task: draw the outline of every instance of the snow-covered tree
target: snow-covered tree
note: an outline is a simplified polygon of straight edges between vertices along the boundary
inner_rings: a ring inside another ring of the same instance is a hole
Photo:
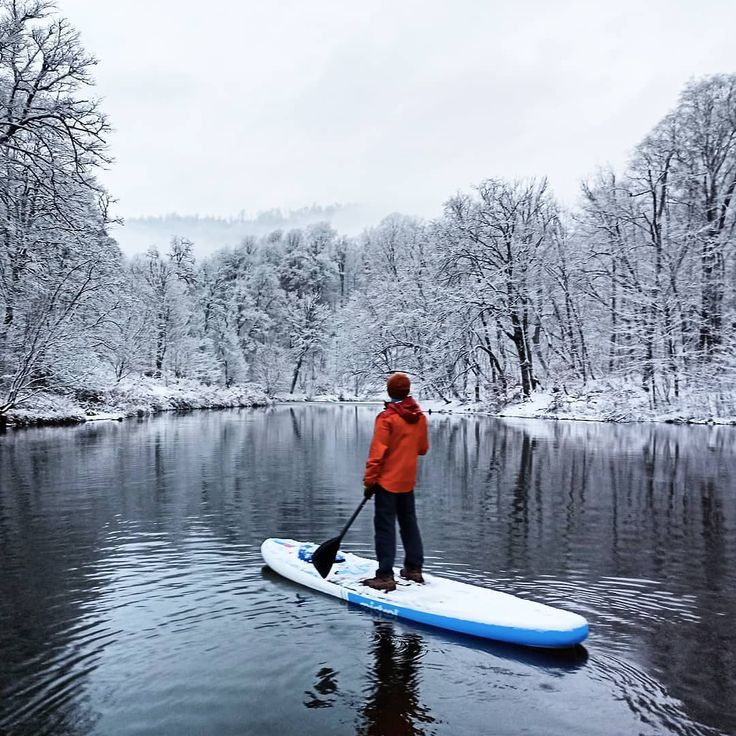
[[[458,195],[448,202],[445,209],[445,236],[449,247],[446,263],[448,282],[465,286],[471,319],[486,319],[512,342],[517,357],[523,395],[528,396],[537,384],[533,363],[532,335],[538,324],[538,316],[535,311],[535,294],[550,256],[551,236],[557,222],[557,209],[549,193],[546,181],[510,182],[495,179],[482,182],[471,195]]]
[[[118,306],[121,260],[119,251],[107,233],[107,196],[94,178],[95,168],[106,161],[105,135],[109,127],[90,91],[93,60],[83,49],[78,36],[65,19],[55,16],[53,3],[29,0],[0,1],[0,312],[0,416],[42,388],[58,388],[81,382],[89,372],[87,356],[96,355]]]

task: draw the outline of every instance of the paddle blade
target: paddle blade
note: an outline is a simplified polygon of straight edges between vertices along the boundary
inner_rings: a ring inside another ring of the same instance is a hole
[[[323,543],[315,550],[312,556],[312,563],[322,578],[326,578],[335,562],[336,557],[339,550],[342,537],[338,536]]]

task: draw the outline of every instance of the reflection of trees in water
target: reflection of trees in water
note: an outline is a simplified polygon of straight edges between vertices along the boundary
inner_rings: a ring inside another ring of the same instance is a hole
[[[83,698],[87,674],[95,668],[103,646],[112,636],[103,622],[89,615],[89,606],[96,596],[97,581],[90,573],[103,557],[99,544],[109,517],[105,496],[95,487],[97,462],[104,441],[99,426],[64,429],[34,429],[5,436],[0,447],[0,733],[56,734],[84,734],[92,731],[94,717]],[[92,479],[91,487],[77,480],[82,474]],[[96,645],[85,649],[85,638],[96,640]]]
[[[365,702],[361,709],[358,724],[358,733],[367,736],[413,736],[428,733],[423,726],[435,722],[428,708],[421,703],[419,690],[421,658],[423,654],[422,638],[415,633],[396,634],[392,622],[376,620],[371,650],[373,657],[372,669],[368,673],[369,680]]]
[[[736,431],[730,427],[691,427],[524,421],[503,421],[432,416],[434,452],[425,462],[432,511],[423,518],[424,537],[445,552],[448,560],[521,582],[546,577],[535,596],[554,589],[557,602],[570,607],[585,606],[593,627],[625,647],[636,636],[640,658],[651,663],[650,672],[674,699],[679,699],[690,717],[736,734],[736,670],[732,621],[736,619],[736,497],[732,491],[736,467]],[[658,710],[649,699],[631,699],[630,705],[636,714],[656,716]],[[627,682],[627,672],[610,672],[610,680]]]
[[[422,461],[417,501],[424,538],[449,561],[513,580],[545,581],[533,597],[563,581],[559,602],[574,608],[581,601],[590,613],[595,633],[626,650],[634,639],[647,670],[692,717],[736,734],[736,702],[733,621],[736,617],[736,498],[732,492],[736,466],[736,430],[726,427],[620,426],[590,423],[512,422],[433,415],[430,419],[432,450]],[[247,543],[272,535],[321,535],[353,508],[377,407],[294,406],[258,411],[210,413],[2,435],[0,456],[0,691],[17,694],[19,688],[36,687],[42,705],[42,686],[56,681],[50,666],[65,652],[74,653],[79,622],[98,593],[100,572],[111,544],[107,534],[125,522],[176,542],[196,522],[222,540]],[[418,644],[382,625],[376,629],[370,685],[359,714],[362,733],[420,733],[432,721],[418,699]],[[83,678],[68,679],[37,722],[78,724],[84,713]],[[324,667],[307,701],[323,708],[337,697],[337,674]],[[619,659],[607,659],[607,666],[629,692],[633,689]],[[350,538],[370,540],[371,516],[364,513]],[[644,579],[634,595],[618,595],[616,587],[623,578]],[[631,707],[648,715],[655,712],[650,702],[632,699]],[[0,732],[10,706],[7,699],[0,703]],[[70,675],[94,665],[95,652]],[[688,608],[682,616],[669,603]]]
[[[326,514],[313,499],[327,497],[331,520],[336,517],[335,489],[359,489],[362,458],[370,438],[372,410],[354,407],[311,407],[196,413],[114,423],[94,423],[68,428],[32,429],[2,434],[0,449],[0,734],[11,726],[35,734],[91,731],[86,721],[94,716],[83,696],[88,679],[112,633],[105,630],[104,617],[89,619],[106,579],[108,559],[128,533],[162,533],[173,546],[190,533],[193,524],[210,530],[218,539],[230,542],[250,541],[318,523]],[[329,690],[329,674],[323,675],[322,696]],[[100,645],[87,644],[99,635]]]

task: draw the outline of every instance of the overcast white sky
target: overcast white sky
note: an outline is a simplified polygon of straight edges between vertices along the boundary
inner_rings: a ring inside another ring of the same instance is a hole
[[[579,179],[603,164],[623,165],[632,146],[672,107],[689,77],[736,70],[736,3],[729,0],[568,1],[400,0],[124,0],[59,0],[60,9],[82,33],[84,45],[100,59],[96,78],[115,132],[110,142],[116,162],[104,178],[125,217],[173,212],[222,215],[336,202],[359,202],[378,214],[394,211],[433,216],[448,196],[488,176],[548,175],[557,194],[569,204],[575,201]]]

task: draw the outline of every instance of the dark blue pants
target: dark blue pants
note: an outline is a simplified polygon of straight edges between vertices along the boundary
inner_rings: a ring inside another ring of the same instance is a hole
[[[423,547],[415,511],[414,492],[402,493],[391,493],[377,485],[375,493],[375,512],[374,519],[376,555],[379,565],[377,575],[393,575],[393,569],[396,553],[396,521],[398,520],[401,538],[405,554],[404,566],[413,569],[421,569],[423,565]]]

